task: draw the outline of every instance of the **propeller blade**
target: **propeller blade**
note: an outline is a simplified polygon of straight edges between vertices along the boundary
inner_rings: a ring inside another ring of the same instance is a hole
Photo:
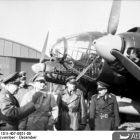
[[[45,55],[48,41],[49,32],[48,32],[46,37],[44,45],[42,51],[40,61],[41,64],[45,58]]]
[[[67,42],[66,38],[63,38],[64,44],[64,52],[63,56],[61,60],[62,62],[66,59],[67,55]]]
[[[111,53],[113,55],[117,58],[128,71],[129,72],[138,80],[140,81],[140,67],[138,66],[128,58],[126,57],[121,53],[117,50],[112,50]]]
[[[110,34],[114,35],[116,33],[119,22],[120,13],[121,7],[121,0],[114,0],[113,2],[111,11],[108,24],[107,32]]]

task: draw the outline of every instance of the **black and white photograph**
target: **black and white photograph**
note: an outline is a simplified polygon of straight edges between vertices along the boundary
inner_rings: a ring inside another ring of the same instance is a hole
[[[101,138],[105,138],[101,134],[109,133],[111,140],[113,132],[133,132],[140,131],[140,96],[139,92],[140,86],[140,20],[139,16],[140,10],[140,0],[0,0],[0,139],[40,139],[34,135],[39,132],[40,137],[44,134],[51,133],[53,136],[52,130],[57,137],[57,131],[66,131],[60,134],[66,134],[68,130],[78,134],[93,135],[100,132]],[[119,139],[130,139],[129,135],[120,135]],[[135,138],[133,134],[131,138]]]

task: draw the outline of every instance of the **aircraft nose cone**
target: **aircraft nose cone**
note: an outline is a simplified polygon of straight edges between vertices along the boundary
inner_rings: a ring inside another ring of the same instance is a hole
[[[109,35],[105,36],[94,41],[93,44],[98,54],[101,56],[109,62],[113,62],[115,59],[115,57],[111,54],[111,50],[114,49],[121,50],[122,46],[122,41],[120,37],[118,36]]]
[[[45,71],[45,64],[43,63],[38,63],[33,65],[32,66],[33,73],[34,71],[36,73]]]

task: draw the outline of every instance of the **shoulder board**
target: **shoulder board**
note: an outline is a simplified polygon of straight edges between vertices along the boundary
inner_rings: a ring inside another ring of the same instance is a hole
[[[116,96],[116,95],[112,93],[108,93],[112,96]]]
[[[97,94],[94,94],[94,96],[93,94],[91,98],[96,98],[97,96]]]
[[[112,93],[108,94],[113,98],[114,97],[115,99],[116,95]]]

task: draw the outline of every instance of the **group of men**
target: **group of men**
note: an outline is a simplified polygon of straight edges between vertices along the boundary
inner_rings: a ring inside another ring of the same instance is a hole
[[[93,95],[91,99],[89,109],[83,95],[83,91],[78,88],[79,87],[75,76],[71,76],[66,79],[65,89],[57,91],[56,90],[57,98],[53,97],[55,93],[51,93],[48,84],[47,80],[43,72],[35,75],[32,80],[31,84],[29,85],[26,84],[26,72],[16,72],[3,80],[1,84],[2,88],[0,94],[0,130],[85,130],[88,124],[91,130],[117,130],[120,121],[119,116],[118,106],[115,95],[108,92],[108,84],[101,82],[102,81],[97,82],[97,86],[98,94]]]

